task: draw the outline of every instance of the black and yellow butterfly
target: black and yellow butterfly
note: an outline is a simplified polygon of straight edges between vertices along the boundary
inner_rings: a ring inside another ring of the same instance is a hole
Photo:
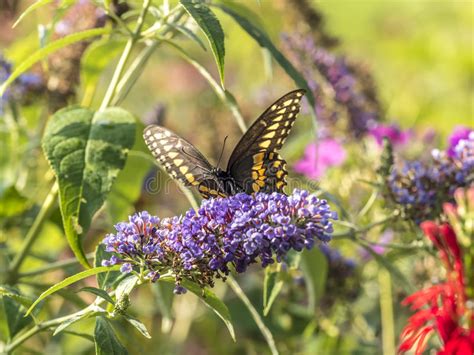
[[[286,163],[277,152],[281,148],[289,133],[300,109],[300,103],[305,91],[300,89],[290,92],[279,99],[273,104],[256,120],[239,141],[232,153],[225,171],[211,165],[208,161],[192,144],[168,130],[160,126],[152,125],[145,128],[144,133],[145,142],[154,156],[172,177],[181,181],[187,186],[196,186],[204,198],[220,196],[224,197],[241,192],[251,193],[260,191],[268,193],[276,191],[281,192],[286,184]]]

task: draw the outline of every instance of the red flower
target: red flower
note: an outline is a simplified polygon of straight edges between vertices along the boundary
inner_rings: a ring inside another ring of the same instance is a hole
[[[410,306],[416,313],[410,317],[401,335],[401,344],[398,352],[406,352],[416,345],[415,354],[422,354],[429,338],[433,333],[437,333],[443,345],[438,351],[438,355],[474,355],[474,329],[466,329],[462,323],[466,315],[466,295],[464,281],[464,274],[462,258],[462,252],[457,240],[456,235],[449,224],[443,224],[439,226],[435,222],[427,221],[421,224],[422,230],[438,250],[439,256],[447,271],[447,278],[445,282],[416,292],[405,299],[402,304]],[[471,324],[474,324],[474,316],[471,315]]]

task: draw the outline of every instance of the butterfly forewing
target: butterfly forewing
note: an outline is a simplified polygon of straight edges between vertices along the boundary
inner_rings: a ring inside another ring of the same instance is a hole
[[[287,137],[300,110],[300,103],[305,91],[303,90],[295,90],[285,95],[269,107],[254,123],[243,136],[237,145],[232,154],[228,164],[228,172],[233,176],[237,183],[243,186],[245,192],[249,193],[261,191],[264,192],[283,191],[283,187],[286,185],[285,178],[287,174],[284,161],[276,152],[281,148]]]
[[[145,128],[143,136],[146,143],[153,155],[157,160],[172,177],[179,180],[187,186],[198,186],[200,183],[211,175],[212,167],[205,157],[190,143],[163,127],[153,125]]]

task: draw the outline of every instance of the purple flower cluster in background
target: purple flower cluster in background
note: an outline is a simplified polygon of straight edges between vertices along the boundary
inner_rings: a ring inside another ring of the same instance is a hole
[[[122,264],[121,272],[146,271],[150,280],[155,281],[165,272],[173,272],[176,282],[175,293],[183,293],[181,281],[185,279],[198,283],[201,287],[214,286],[214,278],[224,278],[230,271],[231,266],[239,273],[244,272],[250,264],[259,262],[263,268],[272,263],[282,261],[290,250],[301,251],[305,248],[310,249],[317,243],[324,243],[330,240],[333,229],[331,220],[337,217],[325,200],[321,200],[305,191],[295,189],[290,196],[278,193],[249,195],[241,193],[227,198],[204,200],[197,211],[190,209],[184,216],[161,219],[143,212],[131,216],[128,222],[122,222],[115,226],[117,233],[107,235],[103,242],[106,246],[106,251],[114,253],[110,259],[103,262],[104,266]]]
[[[4,111],[6,104],[11,101],[22,101],[24,104],[27,100],[29,95],[39,91],[43,88],[44,84],[42,77],[37,74],[28,72],[19,76],[10,86],[0,98],[0,115]],[[0,85],[9,78],[12,72],[12,64],[8,61],[0,54]]]
[[[438,150],[432,151],[432,161],[428,163],[417,161],[405,162],[401,169],[393,169],[387,180],[389,198],[399,206],[405,217],[412,219],[417,223],[427,220],[437,218],[441,212],[442,203],[453,201],[453,193],[458,188],[472,185],[474,181],[474,132],[471,132],[467,139],[460,139],[457,144],[452,150],[452,155]]]
[[[380,120],[380,109],[373,80],[369,72],[362,65],[349,61],[346,57],[333,55],[325,48],[317,46],[312,36],[305,36],[297,34],[282,36],[284,46],[288,55],[305,77],[316,99],[316,110],[319,121],[327,127],[334,126],[342,121],[346,124],[348,132],[357,137],[364,135],[374,123]]]

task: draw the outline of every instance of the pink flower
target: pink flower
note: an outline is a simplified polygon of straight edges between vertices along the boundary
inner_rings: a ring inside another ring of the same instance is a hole
[[[378,125],[370,129],[369,132],[375,139],[380,147],[383,143],[383,138],[388,138],[393,145],[401,145],[406,144],[411,137],[413,133],[409,130],[403,131],[398,125],[394,124],[388,124],[386,125],[382,124],[378,124]]]
[[[346,160],[346,152],[342,145],[332,138],[321,139],[318,143],[311,143],[306,146],[304,157],[295,163],[294,168],[295,171],[304,175],[311,179],[317,179],[324,175],[324,174],[328,168],[341,165]]]
[[[456,126],[448,138],[448,144],[447,153],[450,157],[454,157],[455,155],[455,148],[459,142],[459,141],[464,139],[468,139],[471,132],[473,132],[473,129],[463,126]]]

